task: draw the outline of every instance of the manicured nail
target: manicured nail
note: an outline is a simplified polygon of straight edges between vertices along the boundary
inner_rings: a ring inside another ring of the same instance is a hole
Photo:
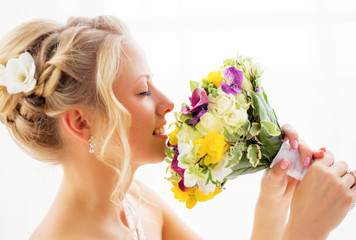
[[[285,135],[284,140],[284,142],[287,142],[288,139]]]
[[[304,160],[304,166],[307,167],[309,166],[310,162],[310,157],[306,157]]]
[[[323,147],[318,150],[323,150],[321,151],[326,152],[326,147]]]
[[[294,140],[292,144],[292,146],[294,149],[298,149],[298,141],[296,140]]]
[[[282,159],[280,163],[280,167],[283,171],[284,170],[288,167],[288,165],[287,161],[286,161]]]

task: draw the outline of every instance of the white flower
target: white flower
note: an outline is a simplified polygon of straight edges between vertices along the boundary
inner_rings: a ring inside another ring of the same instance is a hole
[[[224,116],[222,117],[224,124],[226,127],[230,127],[234,129],[236,129],[242,126],[247,121],[248,117],[247,111],[245,109],[241,108],[242,109],[233,109]]]
[[[206,181],[208,177],[208,175],[207,173],[204,179],[200,178],[198,178],[197,183],[199,190],[203,191],[205,195],[209,195],[208,194],[215,191],[216,187],[210,180],[207,185],[206,182]]]
[[[202,137],[201,133],[194,129],[190,126],[186,124],[183,124],[182,127],[179,132],[176,136],[178,139],[178,146],[182,143],[188,143],[192,140],[193,142],[198,139]]]
[[[189,168],[188,170],[187,168],[186,171],[184,173],[184,185],[187,187],[194,187],[196,185],[199,178],[197,174],[194,172],[190,172]]]
[[[13,58],[8,61],[5,69],[4,66],[0,66],[0,85],[6,86],[8,94],[13,94],[23,92],[29,92],[33,90],[35,86],[37,81],[34,77],[36,68],[35,65],[34,60],[31,55],[27,51],[19,56],[19,58]]]
[[[219,95],[215,98],[210,95],[208,96],[209,100],[208,111],[212,113],[217,118],[217,122],[219,122],[222,127],[227,129],[229,132],[233,132],[237,129],[241,127],[247,121],[248,117],[246,107],[248,108],[248,104],[245,98],[242,94],[237,94],[242,96],[236,97],[230,94],[225,94],[219,87]],[[202,116],[201,120],[202,122],[204,117],[207,113]],[[238,110],[237,104],[241,106]],[[216,122],[213,126],[217,126]]]
[[[222,182],[225,178],[227,176],[231,173],[232,173],[232,169],[229,167],[227,168],[226,166],[232,158],[228,153],[225,153],[221,161],[219,161],[217,165],[213,168],[211,172],[213,181],[217,181]]]
[[[231,173],[232,173],[232,169],[230,167],[226,167],[227,163],[228,164],[232,157],[225,153],[223,158],[211,171],[211,176],[213,181],[215,182],[217,181],[221,183],[225,178],[227,176]],[[204,194],[208,195],[210,193],[214,192],[216,188],[216,185],[210,181],[209,180],[206,184],[209,174],[210,173],[205,174],[204,178],[199,177],[195,177],[198,175],[192,175],[192,173],[187,173],[187,177],[189,177],[189,183],[193,184],[193,183],[197,185],[200,190],[204,192]],[[184,176],[186,179],[186,174]],[[187,172],[186,170],[185,173]]]
[[[204,134],[204,135],[210,132],[214,132],[218,133],[223,134],[224,129],[218,118],[217,118],[212,114],[208,112],[207,112],[200,118],[200,122],[196,125],[197,130]]]
[[[190,166],[194,165],[196,162],[196,157],[192,155],[193,144],[191,140],[190,143],[184,143],[178,144],[178,149],[179,153],[178,158],[178,166],[183,169],[187,169]],[[184,163],[182,162],[184,159]]]
[[[209,102],[208,107],[208,111],[212,112],[215,115],[219,117],[223,116],[233,108],[237,108],[235,106],[235,102],[236,100],[234,96],[229,94],[225,94],[219,87],[218,92],[219,95],[217,97],[213,97],[210,93],[208,97]]]

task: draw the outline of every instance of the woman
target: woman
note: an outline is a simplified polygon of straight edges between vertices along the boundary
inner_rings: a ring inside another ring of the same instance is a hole
[[[32,239],[201,239],[191,230],[147,187],[133,180],[133,176],[137,168],[144,164],[163,161],[166,137],[164,133],[165,115],[173,109],[173,103],[152,84],[152,74],[142,51],[132,38],[124,25],[117,18],[105,16],[92,19],[82,18],[70,18],[65,26],[51,21],[39,20],[26,23],[13,30],[0,42],[0,98],[0,119],[11,131],[17,143],[34,158],[63,165],[64,178],[57,195],[48,213],[32,235]],[[340,223],[356,198],[355,189],[350,187],[356,182],[352,174],[347,174],[347,165],[343,162],[334,163],[331,153],[318,150],[314,152],[298,139],[298,134],[287,124],[283,130],[294,147],[300,150],[302,163],[308,167],[311,158],[321,158],[310,167],[304,181],[299,184],[285,175],[289,167],[289,160],[283,160],[265,174],[261,186],[261,193],[256,206],[253,239],[325,239],[330,231]],[[290,202],[291,210],[287,226],[286,219]],[[325,219],[325,222],[318,221],[308,224],[316,219]],[[326,189],[325,176],[328,184]]]

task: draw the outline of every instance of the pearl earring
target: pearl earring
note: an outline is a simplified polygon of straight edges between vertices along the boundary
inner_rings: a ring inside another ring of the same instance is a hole
[[[94,153],[95,141],[94,137],[92,136],[90,136],[89,140],[88,138],[89,146],[90,146],[89,153]]]

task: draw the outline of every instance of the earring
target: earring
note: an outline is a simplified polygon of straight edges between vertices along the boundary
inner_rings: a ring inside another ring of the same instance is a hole
[[[88,138],[89,146],[90,146],[89,153],[94,153],[95,141],[94,137],[92,136],[90,136],[89,140]]]

